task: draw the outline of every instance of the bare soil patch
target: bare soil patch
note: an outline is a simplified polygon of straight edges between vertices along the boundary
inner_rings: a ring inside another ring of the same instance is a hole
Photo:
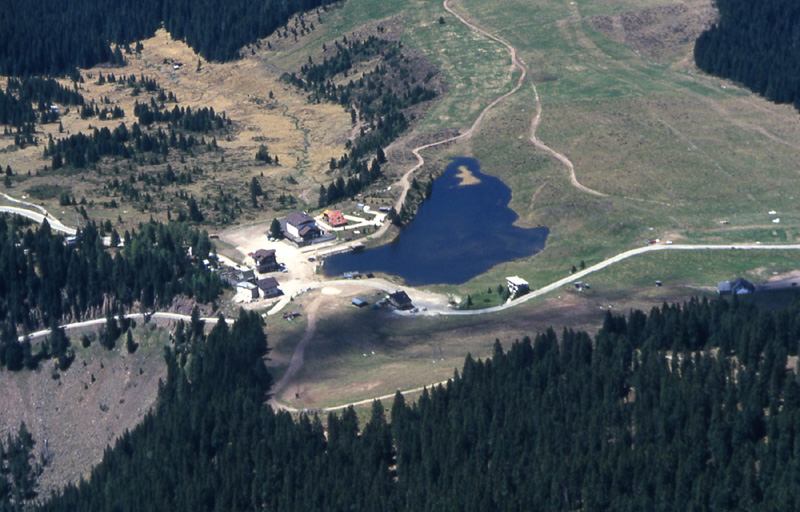
[[[613,16],[598,16],[590,20],[591,26],[614,41],[628,45],[645,58],[661,63],[668,63],[690,54],[699,35],[717,19],[718,13],[710,1],[705,0],[698,2],[683,2],[665,6],[651,7],[636,11],[629,11]]]
[[[80,348],[80,336],[70,334],[77,354],[70,368],[53,377],[53,361],[47,361],[36,371],[0,372],[0,436],[15,433],[23,420],[36,441],[35,455],[46,455],[50,459],[39,479],[40,495],[45,496],[71,482],[75,483],[82,477],[87,477],[91,469],[101,461],[105,447],[111,445],[122,433],[135,427],[150,409],[156,400],[159,380],[167,378],[162,349],[167,333],[149,325],[135,330],[134,338],[141,345],[133,355],[127,353],[123,336],[113,352],[106,351],[95,341],[89,349]]]
[[[457,175],[456,176],[460,181],[459,186],[466,186],[478,184],[482,181],[475,176],[471,171],[464,166],[459,166]]]

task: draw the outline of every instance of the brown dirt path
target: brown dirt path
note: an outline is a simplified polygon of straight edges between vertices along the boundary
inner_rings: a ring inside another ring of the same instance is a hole
[[[316,333],[317,315],[324,296],[320,295],[305,308],[304,313],[307,319],[307,327],[293,354],[288,368],[280,380],[271,389],[272,396],[269,401],[270,405],[277,410],[286,408],[279,404],[276,400],[284,390],[288,384],[304,364],[304,353],[307,346]]]
[[[401,210],[410,188],[412,174],[423,166],[425,162],[420,152],[427,149],[464,139],[469,139],[491,109],[521,89],[528,76],[528,70],[525,64],[517,54],[516,48],[502,38],[487,31],[469,21],[451,7],[448,0],[443,0],[443,8],[472,30],[481,34],[501,44],[507,48],[511,59],[511,74],[518,69],[521,73],[514,87],[509,91],[494,100],[484,108],[470,127],[458,135],[416,147],[412,151],[418,162],[402,176],[395,186],[401,187],[401,192],[394,206],[396,212]],[[536,101],[536,114],[531,124],[531,131],[529,139],[537,148],[547,153],[560,162],[568,169],[570,182],[577,189],[585,193],[602,197],[607,195],[583,185],[578,181],[573,164],[566,156],[554,150],[548,146],[536,136],[536,131],[540,123],[542,115],[542,107],[536,86],[532,83]],[[377,238],[381,236],[388,230],[390,223],[386,222],[373,236]]]

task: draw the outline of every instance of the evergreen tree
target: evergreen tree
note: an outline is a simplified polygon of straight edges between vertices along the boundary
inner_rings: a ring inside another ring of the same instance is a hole
[[[792,42],[800,24],[800,12],[793,0],[778,0],[767,2],[750,2],[746,0],[721,0],[716,3],[720,20],[700,35],[695,44],[694,55],[696,64],[706,72],[744,83],[750,89],[776,103],[792,103],[800,109],[800,75],[796,72],[800,59]]]
[[[204,217],[198,206],[197,202],[193,196],[190,196],[188,200],[189,213],[189,217],[191,221],[196,222],[203,222]]]
[[[130,329],[128,329],[126,336],[126,349],[129,354],[133,354],[137,350],[139,345],[134,340]]]
[[[36,482],[40,469],[34,461],[33,450],[35,443],[24,422],[22,422],[16,436],[8,436],[5,446],[0,442],[0,498],[0,509],[9,511],[26,510],[36,497]]]
[[[271,224],[270,231],[270,235],[275,239],[281,239],[283,236],[281,225],[277,218],[274,218]]]
[[[250,188],[251,200],[253,208],[258,208],[258,202],[257,200],[258,196],[262,195],[263,193],[262,189],[257,179],[253,177],[250,183]]]

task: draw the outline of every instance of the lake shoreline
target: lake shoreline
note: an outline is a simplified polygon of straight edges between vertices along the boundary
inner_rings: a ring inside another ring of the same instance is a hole
[[[417,215],[391,242],[362,252],[337,255],[325,260],[324,272],[328,277],[350,272],[376,272],[399,277],[409,286],[419,286],[439,284],[463,284],[486,272],[496,265],[517,259],[529,257],[543,250],[550,230],[546,227],[522,228],[514,225],[519,216],[508,207],[512,191],[499,178],[481,173],[478,161],[473,158],[457,157],[452,159],[441,176],[434,183],[430,198],[420,205]]]

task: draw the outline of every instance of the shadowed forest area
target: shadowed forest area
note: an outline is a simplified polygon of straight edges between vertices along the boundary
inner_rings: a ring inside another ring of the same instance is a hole
[[[766,2],[754,2],[746,0],[717,0],[715,4],[720,14],[719,22],[699,37],[695,47],[695,59],[698,66],[706,72],[740,82],[752,90],[777,103],[792,103],[800,111],[800,55],[797,50],[797,42],[800,35],[800,5],[791,0],[778,0]]]
[[[133,431],[122,436],[87,481],[69,487],[42,506],[42,510],[312,510],[622,510],[797,509],[800,386],[791,367],[798,349],[800,303],[778,311],[758,311],[753,305],[733,299],[654,308],[648,315],[636,310],[626,317],[609,315],[594,339],[586,333],[549,331],[514,343],[505,353],[498,342],[491,360],[466,360],[462,371],[445,386],[426,391],[411,405],[398,393],[391,407],[391,423],[379,401],[373,404],[371,418],[361,431],[354,409],[322,418],[303,415],[297,421],[287,412],[276,413],[264,404],[272,380],[263,363],[267,345],[260,317],[243,311],[233,327],[220,323],[206,336],[196,327],[180,335],[190,349],[186,359],[166,350],[169,378],[163,385],[156,409]]]
[[[103,62],[121,65],[126,60],[120,47],[152,36],[162,23],[175,39],[183,40],[208,60],[223,61],[235,59],[241,47],[271,33],[295,14],[329,4],[331,0],[267,1],[255,4],[244,0],[213,0],[201,3],[190,0],[120,0],[80,0],[65,4],[56,0],[34,2],[11,0],[3,3],[3,15],[0,21],[0,74],[18,76],[38,74],[62,75],[75,72],[76,67],[89,68]]]

